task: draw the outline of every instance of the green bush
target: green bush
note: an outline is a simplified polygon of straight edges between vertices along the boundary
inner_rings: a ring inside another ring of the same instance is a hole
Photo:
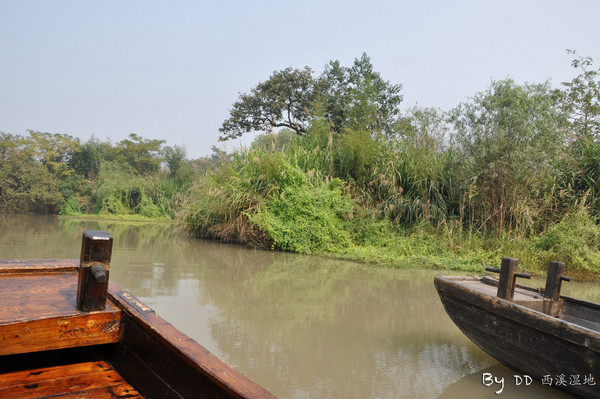
[[[248,220],[248,215],[253,213],[262,202],[271,194],[278,195],[284,187],[306,184],[307,178],[302,171],[288,162],[283,153],[266,151],[260,147],[237,153],[232,160],[220,168],[201,177],[190,190],[183,203],[182,208],[178,215],[182,227],[200,237],[224,240],[263,246],[267,245],[271,242],[260,233],[255,225]]]
[[[61,207],[59,213],[61,215],[67,215],[69,216],[80,215],[82,214],[81,207],[79,203],[76,198],[72,195],[65,200],[65,201]]]
[[[534,241],[534,248],[539,251],[539,255],[540,261],[546,264],[551,261],[557,261],[564,262],[569,270],[578,273],[600,272],[600,228],[586,210],[582,208],[575,213],[569,214],[563,218],[561,222],[549,228],[547,232],[543,234]]]
[[[101,162],[94,198],[93,214],[105,214],[121,216],[126,215],[138,215],[150,218],[171,218],[174,213],[174,203],[177,199],[177,184],[173,182],[173,179],[148,176],[137,176],[129,166],[115,161]]]
[[[352,210],[352,205],[349,197],[342,194],[334,180],[333,184],[321,184],[314,187],[308,184],[296,185],[285,187],[280,194],[275,193],[271,194],[255,213],[248,214],[249,220],[256,224],[261,231],[268,235],[273,242],[273,246],[280,249],[299,253],[330,252],[340,248],[347,247],[351,242],[349,233],[346,229],[345,223],[350,217]]]

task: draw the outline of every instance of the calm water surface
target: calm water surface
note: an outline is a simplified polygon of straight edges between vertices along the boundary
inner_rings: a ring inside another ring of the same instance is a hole
[[[155,309],[157,313],[222,359],[281,398],[548,398],[568,396],[535,382],[530,387],[515,386],[512,371],[503,367],[472,344],[454,325],[445,313],[433,285],[433,277],[440,272],[395,270],[364,266],[351,262],[258,250],[189,238],[169,224],[104,221],[88,221],[50,216],[0,216],[0,259],[21,258],[78,258],[82,232],[86,229],[108,230],[114,238],[111,278]],[[573,282],[565,285],[564,293],[600,302],[600,292],[594,284]],[[500,385],[482,386],[482,373],[489,373],[506,379],[502,395],[495,395]],[[533,285],[543,286],[543,281],[534,281]]]

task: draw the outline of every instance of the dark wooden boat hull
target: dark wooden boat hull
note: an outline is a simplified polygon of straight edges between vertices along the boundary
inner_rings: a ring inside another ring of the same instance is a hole
[[[548,376],[553,381],[563,375],[567,384],[558,386],[554,382],[552,385],[576,395],[589,398],[600,398],[600,331],[593,329],[600,326],[596,318],[600,313],[596,305],[564,298],[567,314],[580,316],[587,311],[587,318],[590,328],[580,326],[563,319],[550,316],[517,303],[498,298],[478,289],[474,289],[463,282],[470,281],[475,283],[481,279],[471,277],[435,277],[436,288],[447,313],[463,333],[482,349],[500,362],[513,369],[541,380]],[[596,385],[583,384],[585,376],[592,376]],[[571,376],[578,376],[581,386],[570,383]]]

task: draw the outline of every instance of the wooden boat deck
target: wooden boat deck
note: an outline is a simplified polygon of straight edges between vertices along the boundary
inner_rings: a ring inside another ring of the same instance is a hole
[[[0,262],[0,336],[2,340],[0,347],[0,356],[14,354],[118,342],[120,337],[122,311],[110,301],[106,302],[106,307],[103,311],[87,312],[79,311],[76,306],[77,282],[77,272],[75,268],[57,268],[51,272],[42,274],[27,272],[27,268],[17,272],[19,264],[12,262]]]
[[[120,337],[122,310],[108,299],[103,311],[84,312],[77,309],[76,300],[78,277],[76,261],[64,260],[58,263],[30,261],[0,261],[0,356],[12,355],[119,342]],[[2,373],[0,377],[0,397],[13,398],[83,398],[87,397],[102,398],[142,398],[139,392],[123,379],[111,365],[102,360],[75,362],[39,368],[30,368]]]
[[[143,396],[122,378],[113,367],[104,361],[93,361],[33,369],[22,370],[3,374],[0,389],[0,397],[25,399],[34,398],[126,398],[143,398]]]

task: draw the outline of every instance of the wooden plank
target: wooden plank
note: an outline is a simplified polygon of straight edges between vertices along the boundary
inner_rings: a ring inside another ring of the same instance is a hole
[[[137,399],[141,399],[145,398],[128,383],[107,387],[95,389],[51,396],[51,398],[70,399],[113,399],[118,398]]]
[[[561,262],[553,262],[555,261],[549,263],[549,267],[547,276],[546,285],[544,291],[544,296],[549,299],[554,300],[559,300],[560,296],[561,287],[565,270],[565,264]]]
[[[56,272],[60,272],[75,271],[79,264],[79,259],[50,259],[36,260],[28,259],[24,260],[20,259],[18,260],[0,260],[0,274],[5,273],[33,273]]]
[[[1,382],[0,389],[6,389],[6,387],[15,386],[26,385],[41,381],[46,381],[58,379],[65,376],[65,372],[69,375],[79,375],[105,371],[112,368],[107,363],[99,361],[90,361],[81,363],[40,368],[38,369],[17,371],[3,374],[0,380]]]
[[[127,380],[136,386],[144,395],[143,384],[147,382],[153,383],[152,391],[161,392],[161,397],[179,397],[252,398],[276,398],[272,394],[219,359],[195,341],[158,316],[149,308],[111,281],[109,287],[109,297],[130,317],[124,316],[126,320],[126,331],[116,356],[111,362]]]
[[[98,312],[66,317],[52,317],[23,322],[7,323],[0,325],[0,356],[16,354],[93,345],[119,342],[121,335],[121,312]]]
[[[19,371],[0,375],[0,397],[27,398],[60,397],[64,398],[99,397],[141,397],[140,393],[130,386],[108,363],[102,361],[72,364],[29,370]]]
[[[20,320],[29,320],[39,318],[57,316],[68,316],[82,314],[76,308],[77,272],[64,272],[62,273],[38,274],[0,274],[0,325],[6,322],[12,322]],[[109,312],[118,312],[118,308],[110,302],[105,309]]]
[[[121,333],[121,310],[109,302],[103,312],[83,312],[76,310],[77,272],[69,272],[40,274],[0,274],[0,347],[0,355],[33,352],[43,350],[66,348],[75,346],[117,342]]]

